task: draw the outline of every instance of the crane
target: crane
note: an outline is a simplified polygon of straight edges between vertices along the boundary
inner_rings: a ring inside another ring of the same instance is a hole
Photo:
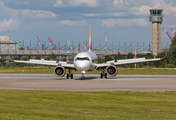
[[[41,48],[41,50],[43,50],[42,45],[38,36],[37,37],[38,41]]]
[[[48,36],[48,40],[50,44],[51,50],[53,50],[53,43],[50,36],[49,38]]]
[[[73,46],[72,48],[70,41],[67,41],[67,44],[71,50],[73,50]]]
[[[87,49],[87,48],[85,44],[85,42],[83,42],[85,49],[86,51]]]
[[[173,35],[172,37],[171,33],[169,33],[164,27],[163,29],[167,35],[170,39],[171,41],[173,39]]]
[[[174,35],[175,37],[176,35],[176,33],[174,29],[170,29],[173,31]]]

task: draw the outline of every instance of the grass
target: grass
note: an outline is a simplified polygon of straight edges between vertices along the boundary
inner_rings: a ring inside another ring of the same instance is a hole
[[[170,68],[139,68],[135,70],[136,69],[130,68],[118,68],[118,74],[138,74],[155,75],[176,75],[176,69],[174,68],[168,69]],[[48,67],[0,67],[0,73],[29,73],[33,74],[31,73],[38,74],[53,74],[53,68],[54,70],[53,66],[50,70]],[[96,71],[98,70],[94,71],[89,71],[85,73],[87,74],[99,74],[102,72],[101,71]],[[80,74],[80,72],[78,71],[73,71],[74,74]]]
[[[176,104],[176,92],[153,92],[149,93],[139,92],[83,92],[51,91],[40,91],[18,90],[0,90],[0,119],[13,120],[46,120],[50,119],[57,120],[63,119],[64,120],[108,120],[115,119],[126,120],[130,119],[131,120],[172,120],[176,119],[176,110],[175,112]]]

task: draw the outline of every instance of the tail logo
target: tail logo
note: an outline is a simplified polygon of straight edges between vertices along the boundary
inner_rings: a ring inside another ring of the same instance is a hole
[[[89,42],[89,52],[93,51],[92,50],[91,41],[91,27],[90,25],[90,29]]]

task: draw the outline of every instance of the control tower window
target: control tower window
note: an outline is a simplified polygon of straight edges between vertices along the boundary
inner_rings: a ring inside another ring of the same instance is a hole
[[[159,10],[157,10],[157,15],[161,15],[161,11]]]
[[[82,61],[89,61],[91,60],[87,57],[82,58],[78,57],[74,60],[77,61],[77,60]]]
[[[156,10],[153,10],[153,15],[156,15]]]

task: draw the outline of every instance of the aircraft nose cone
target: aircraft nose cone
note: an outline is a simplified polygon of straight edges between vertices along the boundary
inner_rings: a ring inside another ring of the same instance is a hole
[[[89,65],[90,67],[89,63],[90,64],[89,62],[76,62],[75,65],[76,69],[80,71],[84,71],[89,70]]]

